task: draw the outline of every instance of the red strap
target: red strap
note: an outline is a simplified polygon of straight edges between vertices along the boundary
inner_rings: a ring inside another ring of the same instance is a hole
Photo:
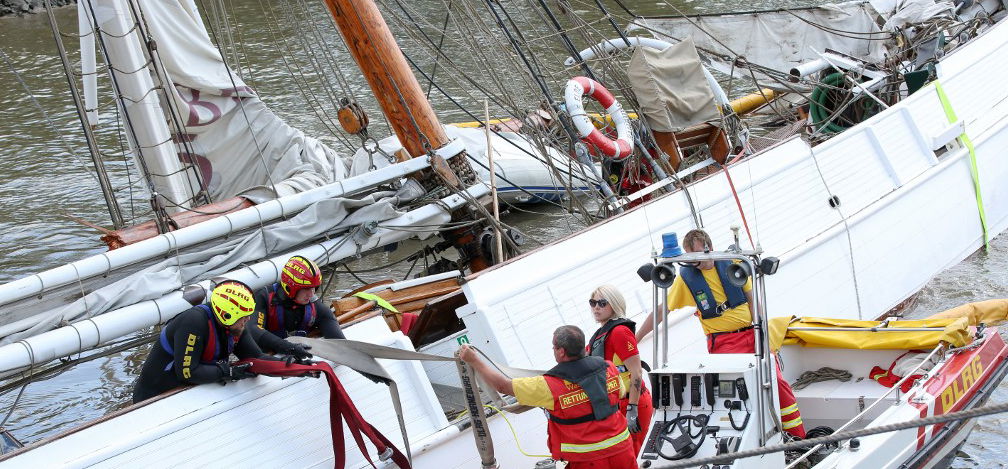
[[[275,288],[268,291],[267,302],[267,319],[266,330],[276,333],[283,330],[285,326],[281,324],[282,320],[279,320],[276,305],[273,301],[276,290]]]
[[[335,461],[334,467],[344,467],[345,461],[342,461],[340,455],[344,454],[343,420],[345,416],[347,425],[361,452],[372,466],[375,467],[365,446],[361,432],[369,439],[380,455],[391,449],[392,459],[401,469],[411,469],[410,463],[402,452],[391,442],[364,419],[328,363],[318,362],[307,365],[293,363],[289,365],[282,361],[250,359],[238,363],[252,363],[249,371],[259,374],[279,377],[302,376],[311,373],[324,373],[330,388],[330,421]]]

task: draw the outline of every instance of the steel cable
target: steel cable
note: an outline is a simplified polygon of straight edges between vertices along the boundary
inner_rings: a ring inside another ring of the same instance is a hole
[[[827,444],[855,438],[951,422],[1001,413],[1008,412],[1008,403],[981,407],[935,416],[914,419],[902,422],[874,427],[836,433],[822,437],[794,441],[782,444],[739,451],[721,455],[675,462],[668,465],[661,465],[661,469],[669,469],[695,467],[707,464],[724,464],[735,460],[775,453],[800,449],[821,444]]]

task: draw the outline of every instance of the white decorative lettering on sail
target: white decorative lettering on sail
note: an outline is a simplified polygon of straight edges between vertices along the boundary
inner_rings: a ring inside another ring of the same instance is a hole
[[[316,139],[289,125],[271,111],[248,85],[224,63],[217,48],[212,44],[196,7],[192,1],[178,2],[150,2],[144,4],[146,24],[157,44],[161,61],[174,86],[171,94],[180,110],[190,150],[180,149],[181,160],[196,164],[212,199],[216,201],[239,194],[258,202],[318,187],[345,178],[348,166],[336,152]],[[172,135],[177,142],[181,136]]]

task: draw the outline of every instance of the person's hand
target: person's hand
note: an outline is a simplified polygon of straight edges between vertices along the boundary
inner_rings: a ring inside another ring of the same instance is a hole
[[[222,362],[217,365],[222,370],[222,385],[226,382],[232,382],[257,376],[257,374],[250,371],[249,370],[253,363],[245,363],[232,366],[226,362]]]
[[[282,353],[291,357],[291,359],[287,359],[288,365],[295,360],[299,362],[311,359],[313,356],[308,350],[312,349],[310,346],[306,345],[287,342],[288,346]]]
[[[478,359],[477,353],[475,351],[471,346],[467,344],[463,344],[460,348],[459,353],[459,358],[467,363],[472,363]]]
[[[641,431],[641,429],[638,417],[638,406],[634,404],[629,404],[627,407],[627,413],[626,417],[628,430],[632,433],[637,433]]]

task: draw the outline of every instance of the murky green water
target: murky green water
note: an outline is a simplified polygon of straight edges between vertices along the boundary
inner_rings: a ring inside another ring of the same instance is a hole
[[[89,169],[89,159],[45,14],[24,18],[0,18],[0,90],[0,234],[0,283],[103,251],[97,231],[80,225],[78,219],[109,228],[107,210]],[[147,349],[128,354],[118,354],[73,368],[54,378],[29,385],[4,426],[24,441],[34,441],[117,408],[129,400],[132,383]],[[244,77],[279,115],[345,152],[343,140],[332,134],[306,107],[304,96],[291,83],[289,65],[283,61],[283,51],[272,46],[278,36],[293,40],[300,31],[281,30],[266,21],[261,1],[234,1],[246,49],[238,52],[245,62]],[[924,315],[969,301],[1008,296],[1008,240],[996,238],[989,253],[980,252],[936,278],[924,290],[913,313]],[[149,220],[148,206],[129,161],[124,160],[115,123],[114,104],[106,97],[100,102],[101,124],[96,131],[105,154],[104,161],[126,219]],[[1004,416],[983,418],[954,467],[999,467],[1005,441]],[[549,207],[538,207],[553,216],[513,213],[509,221],[526,231],[532,239],[551,240],[565,236],[580,227]],[[715,12],[738,8],[736,3],[721,1],[703,3],[687,0],[678,2],[678,8],[687,12]],[[436,91],[430,97],[446,122],[472,120]],[[643,14],[674,13],[665,2],[635,1],[627,5]],[[77,31],[74,7],[57,10],[59,26],[71,35]],[[430,0],[410,6],[435,18],[442,18],[443,4]],[[350,90],[370,109],[363,82],[347,71]],[[748,9],[803,5],[810,2],[764,0],[744,6]],[[17,394],[16,390],[0,397],[0,415],[5,416]],[[990,401],[997,403],[1008,401],[1008,384],[1001,384]],[[453,95],[465,96],[462,86],[446,79],[446,86]],[[595,8],[594,2],[571,2],[575,9]],[[65,38],[71,54],[76,57],[76,38]],[[431,62],[418,53],[418,62],[429,71]],[[621,14],[618,4],[606,4],[617,16]],[[376,263],[397,259],[400,254],[391,254]],[[345,70],[352,69],[346,57],[341,58]],[[103,76],[101,90],[108,91]]]

